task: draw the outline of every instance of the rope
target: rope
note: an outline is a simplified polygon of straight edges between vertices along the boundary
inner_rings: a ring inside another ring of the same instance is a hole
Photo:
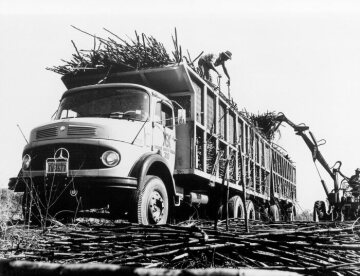
[[[314,163],[314,164],[320,179],[323,181],[323,179],[317,166],[315,162]]]
[[[305,215],[305,211],[297,201],[295,201],[295,205],[301,210],[302,214],[304,214],[305,217],[306,216],[306,219],[311,220],[311,217],[309,217],[306,215]],[[298,217],[300,214],[297,214]]]

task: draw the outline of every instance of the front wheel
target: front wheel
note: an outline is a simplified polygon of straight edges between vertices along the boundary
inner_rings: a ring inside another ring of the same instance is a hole
[[[151,175],[147,175],[144,179],[144,185],[142,189],[139,193],[137,204],[137,223],[146,225],[150,224],[164,224],[167,222],[169,215],[169,200],[167,190],[164,183],[159,177]]]

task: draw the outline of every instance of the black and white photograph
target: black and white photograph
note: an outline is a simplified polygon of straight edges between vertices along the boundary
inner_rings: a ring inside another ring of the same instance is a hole
[[[192,0],[174,1],[158,0],[62,0],[0,0],[0,271],[0,275],[128,275],[135,276],[158,275],[230,276],[241,275],[360,275],[360,127],[359,123],[360,79],[360,2],[355,0]]]

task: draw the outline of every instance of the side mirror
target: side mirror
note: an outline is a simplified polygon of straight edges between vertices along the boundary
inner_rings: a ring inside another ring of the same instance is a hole
[[[186,110],[184,109],[178,109],[177,119],[178,119],[177,123],[180,124],[186,124]]]

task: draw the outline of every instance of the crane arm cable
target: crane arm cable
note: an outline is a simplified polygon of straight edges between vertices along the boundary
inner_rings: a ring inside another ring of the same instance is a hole
[[[317,165],[315,161],[314,162],[315,167],[321,181],[322,180],[323,182],[323,179],[321,175]]]

